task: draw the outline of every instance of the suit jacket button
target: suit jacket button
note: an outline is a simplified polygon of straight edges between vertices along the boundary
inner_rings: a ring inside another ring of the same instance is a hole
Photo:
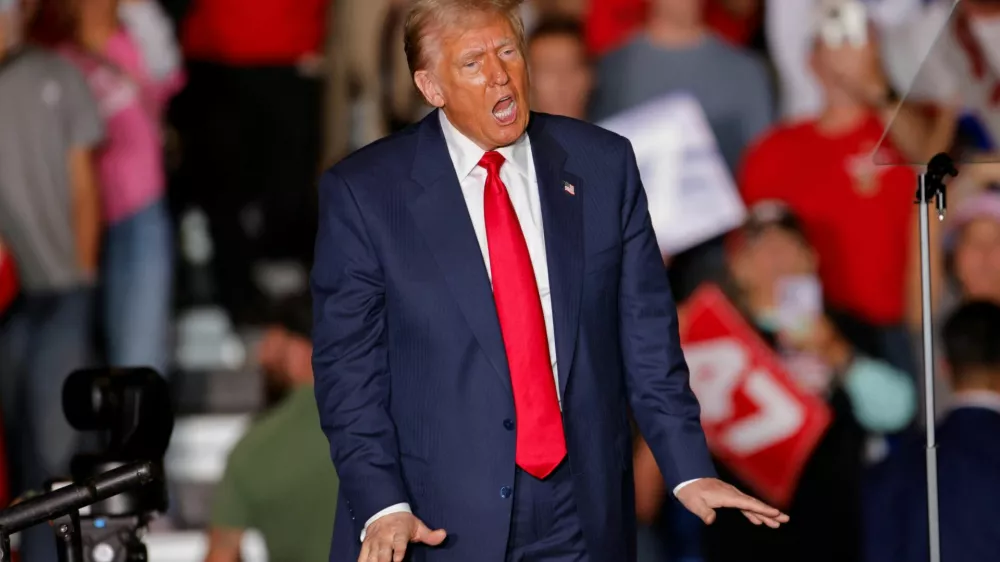
[[[500,489],[500,496],[505,499],[510,497],[512,493],[512,489],[507,486],[505,486]]]
[[[513,430],[515,426],[514,421],[510,419],[506,419],[503,421],[503,425],[508,431]]]

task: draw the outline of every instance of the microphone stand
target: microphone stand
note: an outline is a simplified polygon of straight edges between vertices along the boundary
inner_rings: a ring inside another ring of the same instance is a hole
[[[935,201],[939,220],[943,220],[946,209],[946,179],[959,174],[952,160],[947,154],[939,153],[931,159],[924,173],[919,175],[916,196],[919,209],[922,309],[923,359],[925,390],[926,452],[928,514],[930,562],[940,562],[940,538],[936,443],[935,438],[935,399],[934,350],[932,320],[931,297],[929,225],[928,218],[929,202]]]

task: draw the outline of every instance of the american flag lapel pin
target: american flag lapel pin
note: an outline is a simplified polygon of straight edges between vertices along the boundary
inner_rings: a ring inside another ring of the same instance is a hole
[[[575,195],[575,187],[571,184],[569,182],[563,181],[564,191],[571,195]]]

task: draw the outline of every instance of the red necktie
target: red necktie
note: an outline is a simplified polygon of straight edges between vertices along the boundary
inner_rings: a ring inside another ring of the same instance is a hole
[[[566,455],[565,439],[550,357],[543,313],[535,277],[527,247],[518,219],[499,171],[505,160],[501,154],[491,151],[484,154],[478,165],[487,170],[484,198],[484,210],[494,297],[510,371],[517,422],[516,445],[516,464],[536,478],[545,478],[557,467]]]

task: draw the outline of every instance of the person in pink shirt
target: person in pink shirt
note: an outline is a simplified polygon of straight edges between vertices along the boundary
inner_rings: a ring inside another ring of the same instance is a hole
[[[102,209],[106,227],[103,249],[104,322],[109,363],[113,366],[150,366],[165,375],[169,367],[170,341],[169,333],[173,271],[173,231],[165,198],[166,181],[161,130],[161,117],[166,103],[182,86],[183,78],[179,71],[154,76],[149,72],[139,45],[119,19],[119,0],[89,0],[73,3],[68,15],[73,24],[73,36],[58,49],[81,69],[99,105],[106,127],[106,139],[97,153],[97,168],[102,191]]]

